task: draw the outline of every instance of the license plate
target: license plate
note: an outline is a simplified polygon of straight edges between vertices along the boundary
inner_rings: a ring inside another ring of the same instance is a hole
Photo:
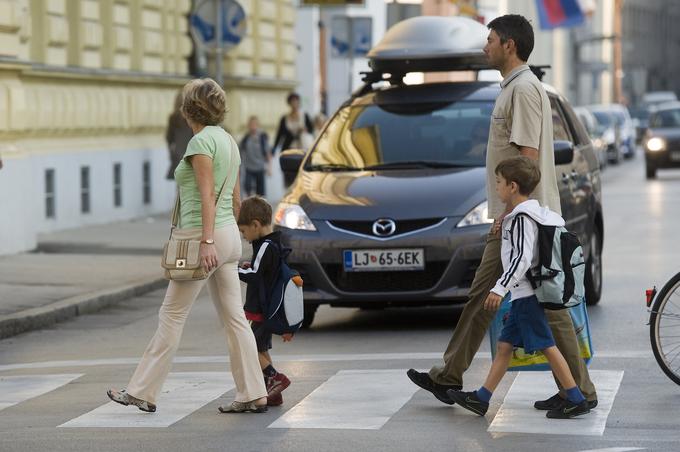
[[[670,154],[670,160],[675,161],[680,161],[680,151],[671,151]]]
[[[411,271],[424,270],[424,249],[364,249],[362,250],[344,250],[343,255],[344,267],[345,271],[384,271],[388,270]]]

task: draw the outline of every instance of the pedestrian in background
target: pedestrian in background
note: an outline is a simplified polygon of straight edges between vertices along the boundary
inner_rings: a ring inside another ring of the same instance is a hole
[[[265,173],[271,177],[271,162],[272,158],[268,143],[268,135],[260,127],[258,116],[251,116],[248,121],[248,131],[241,140],[239,148],[241,157],[241,161],[245,174],[244,191],[246,196],[250,196],[254,194],[261,196],[265,196]]]
[[[510,211],[494,190],[496,165],[502,160],[514,156],[523,155],[536,160],[543,177],[531,195],[540,203],[561,215],[561,208],[554,163],[552,112],[550,101],[541,83],[526,63],[534,45],[534,34],[530,23],[521,15],[505,15],[495,19],[488,24],[490,31],[484,51],[491,67],[500,70],[503,80],[492,114],[486,157],[488,216],[494,221],[486,240],[486,246],[469,291],[468,300],[460,317],[444,356],[444,367],[434,366],[427,374],[411,369],[406,374],[418,386],[429,391],[439,400],[448,404],[454,403],[446,392],[450,389],[457,390],[462,389],[463,377],[487,332],[496,313],[482,309],[487,296],[503,272],[501,257],[501,222]],[[565,358],[578,386],[588,401],[589,410],[597,406],[597,394],[581,355],[572,320],[568,310],[547,310],[546,315],[557,346]],[[535,402],[534,407],[540,410],[558,410],[567,400],[567,394],[556,379],[560,391],[548,399]]]
[[[315,139],[320,135],[327,121],[327,116],[322,113],[318,113],[314,118],[313,124],[314,126],[314,134],[313,134]]]
[[[181,161],[187,148],[189,142],[193,136],[193,132],[181,112],[182,100],[183,102],[182,90],[180,90],[175,97],[174,110],[170,115],[168,120],[168,124],[166,132],[166,140],[168,147],[170,162],[170,166],[166,178],[169,179],[174,179],[174,174],[175,170]]]
[[[287,102],[291,110],[281,117],[274,143],[272,154],[275,154],[277,150],[282,151],[289,149],[302,149],[306,150],[311,146],[313,139],[314,127],[310,118],[306,113],[300,111],[300,96],[296,93],[290,93],[287,98]]]
[[[238,220],[238,225],[242,235],[252,246],[253,254],[250,262],[244,262],[239,270],[239,278],[247,284],[246,301],[244,307],[246,318],[251,321],[251,327],[256,340],[259,360],[267,390],[267,406],[280,406],[283,402],[282,391],[290,385],[290,381],[286,375],[277,371],[274,367],[269,351],[272,347],[272,333],[265,324],[265,315],[268,307],[273,301],[271,295],[280,272],[281,252],[281,231],[273,231],[272,224],[272,207],[261,197],[252,197],[243,201]],[[282,335],[284,343],[292,340],[293,334],[286,334]]]
[[[179,228],[202,232],[200,255],[202,266],[210,273],[208,279],[192,281],[170,281],[159,315],[158,328],[125,390],[109,389],[107,393],[110,399],[120,404],[137,406],[142,411],[155,412],[157,398],[170,370],[190,308],[203,288],[207,285],[227,339],[231,368],[236,388],[235,402],[218,408],[222,412],[266,412],[266,390],[258,361],[256,343],[242,307],[238,268],[242,247],[236,219],[239,213],[240,201],[239,173],[240,159],[237,143],[221,126],[226,110],[226,96],[221,87],[211,79],[195,79],[184,86],[181,111],[194,133],[183,159],[175,171],[180,197]],[[224,189],[223,201],[217,207],[214,201],[223,183]]]

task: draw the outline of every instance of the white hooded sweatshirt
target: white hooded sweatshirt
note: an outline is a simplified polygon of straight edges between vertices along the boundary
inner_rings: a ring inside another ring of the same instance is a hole
[[[503,297],[510,291],[512,300],[534,295],[534,291],[526,275],[527,271],[538,264],[538,224],[549,226],[565,226],[565,221],[560,215],[546,207],[541,207],[536,200],[530,199],[519,204],[504,218],[501,228],[502,239],[501,246],[501,258],[504,272],[491,291]],[[517,215],[521,213],[528,215],[531,219],[524,215]]]

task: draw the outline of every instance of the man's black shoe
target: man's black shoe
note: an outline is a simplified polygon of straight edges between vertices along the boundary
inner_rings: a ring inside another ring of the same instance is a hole
[[[481,416],[485,415],[489,407],[489,403],[483,401],[478,398],[476,392],[464,392],[457,390],[448,390],[447,393],[450,398],[456,403],[472,412]]]
[[[406,374],[412,382],[421,388],[430,392],[440,401],[449,405],[453,405],[454,403],[447,394],[447,390],[454,389],[460,389],[463,387],[456,385],[443,385],[435,383],[427,373],[419,372],[413,369],[409,369]]]
[[[534,408],[538,410],[543,410],[548,411],[558,409],[566,401],[557,393],[548,399],[534,402]],[[592,410],[598,405],[598,401],[597,400],[588,401],[588,408]]]
[[[575,417],[581,415],[586,414],[590,412],[587,401],[585,400],[578,404],[576,404],[568,400],[564,400],[562,404],[558,409],[554,409],[547,412],[546,415],[548,418],[559,419],[567,419]]]

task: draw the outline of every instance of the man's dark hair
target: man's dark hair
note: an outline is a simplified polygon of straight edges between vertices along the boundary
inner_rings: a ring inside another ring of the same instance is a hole
[[[498,17],[490,22],[487,26],[489,29],[495,31],[500,37],[501,43],[505,43],[510,39],[514,40],[518,58],[523,61],[527,61],[534,47],[534,34],[532,26],[526,18],[520,15],[514,14],[510,14]]]

